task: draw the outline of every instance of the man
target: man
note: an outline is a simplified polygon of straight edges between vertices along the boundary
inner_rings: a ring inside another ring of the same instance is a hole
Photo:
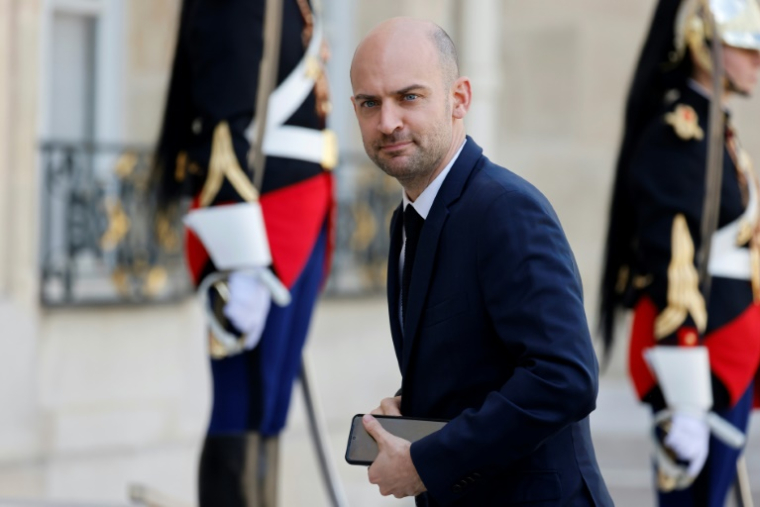
[[[735,477],[740,449],[711,434],[706,411],[711,410],[745,433],[752,405],[760,403],[760,238],[757,183],[747,154],[742,150],[726,107],[729,96],[751,94],[760,74],[760,5],[754,0],[659,0],[627,99],[624,135],[618,158],[609,225],[601,299],[602,329],[607,350],[612,345],[617,313],[622,308],[634,308],[628,364],[636,392],[668,426],[655,443],[674,454],[682,466],[673,466],[661,452],[655,469],[658,503],[663,506],[723,506]],[[711,281],[709,291],[698,275],[697,265],[703,240],[707,166],[711,101],[721,101],[726,123],[721,147],[722,165],[717,230],[712,236],[708,270]],[[643,354],[666,353],[675,360],[671,367],[653,374]],[[714,97],[713,84],[713,49],[720,44],[723,88]],[[710,28],[710,10],[717,21],[717,38]]]
[[[324,81],[320,22],[307,0],[283,0],[276,90],[263,90],[268,103],[262,151],[267,155],[262,188],[253,187],[249,151],[255,148],[249,132],[253,129],[259,87],[260,61],[269,41],[264,38],[265,0],[184,0],[173,70],[154,173],[161,208],[168,211],[184,196],[193,198],[193,212],[210,211],[222,220],[218,227],[230,229],[233,210],[259,205],[264,226],[257,229],[256,215],[223,239],[235,242],[227,251],[236,251],[244,244],[271,253],[271,265],[256,273],[238,270],[208,286],[208,338],[213,388],[212,411],[200,459],[198,483],[200,507],[276,506],[278,437],[286,422],[294,379],[298,374],[312,311],[329,263],[329,225],[333,207],[331,171],[336,147],[330,132],[324,129],[329,104]],[[219,276],[218,258],[212,258],[213,246],[189,230],[186,245],[188,266],[195,285],[200,287]],[[276,300],[270,281],[275,277],[287,290],[291,303]],[[243,241],[262,228],[267,231],[261,243]]]
[[[466,137],[463,121],[472,101],[470,79],[459,76],[455,47],[443,29],[426,21],[401,18],[381,23],[358,45],[351,68],[354,107],[367,153],[381,169],[398,180],[404,188],[403,201],[392,218],[388,278],[389,313],[394,346],[402,376],[402,388],[396,397],[385,399],[373,413],[451,420],[443,429],[412,444],[385,432],[374,418],[366,415],[364,425],[379,444],[380,453],[369,470],[369,481],[379,486],[382,495],[417,496],[417,505],[500,506],[529,502],[533,505],[613,505],[597,466],[589,431],[588,415],[595,407],[598,369],[584,314],[580,278],[566,238],[548,201],[526,181],[489,161],[471,138]]]

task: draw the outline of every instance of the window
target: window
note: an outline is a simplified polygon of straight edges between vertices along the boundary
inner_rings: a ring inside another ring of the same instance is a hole
[[[122,92],[125,36],[123,11],[126,0],[46,0],[42,26],[43,42],[41,149],[41,302],[46,306],[143,302],[172,299],[186,294],[188,285],[182,265],[179,221],[166,224],[157,235],[158,225],[151,222],[146,184],[150,151],[148,146],[124,146],[121,128],[124,122]]]

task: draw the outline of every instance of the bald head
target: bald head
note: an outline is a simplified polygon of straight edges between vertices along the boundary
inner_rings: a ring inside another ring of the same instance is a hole
[[[400,181],[410,199],[414,199],[436,176],[464,143],[465,135],[463,120],[469,108],[471,99],[471,86],[468,78],[459,76],[455,47],[448,35],[438,26],[430,22],[407,18],[395,18],[382,23],[370,32],[357,48],[351,65],[351,81],[354,94],[351,98],[361,131],[366,152],[379,168]]]
[[[351,76],[352,80],[357,62],[374,56],[378,53],[390,53],[391,58],[394,52],[415,52],[426,53],[431,52],[436,56],[439,69],[445,86],[449,87],[459,76],[459,67],[456,47],[447,33],[438,25],[429,21],[403,17],[388,19],[376,26],[360,43],[355,52],[351,68]]]

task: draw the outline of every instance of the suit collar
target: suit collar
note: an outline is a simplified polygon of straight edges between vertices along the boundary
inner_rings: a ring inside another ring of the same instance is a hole
[[[391,255],[389,260],[388,281],[391,327],[397,354],[401,344],[402,354],[400,363],[402,376],[406,371],[426,299],[433,271],[440,235],[449,214],[449,206],[459,198],[464,190],[466,183],[476,164],[482,155],[482,149],[468,136],[464,147],[437,194],[421,232],[413,268],[409,291],[409,301],[406,311],[403,336],[400,329],[398,309],[399,288],[398,277],[398,257],[400,253],[401,206],[395,211],[392,228]],[[393,237],[397,240],[394,246]]]
[[[457,151],[449,162],[430,184],[423,191],[416,200],[412,203],[404,191],[403,196],[402,207],[406,210],[406,206],[411,204],[419,215],[424,219],[426,219],[438,193],[450,170],[456,162],[463,149],[467,142],[466,138],[462,143]]]

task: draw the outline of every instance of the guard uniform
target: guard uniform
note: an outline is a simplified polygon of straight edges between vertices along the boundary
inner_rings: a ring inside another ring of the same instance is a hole
[[[316,297],[325,280],[330,257],[334,203],[332,168],[336,165],[337,145],[333,134],[325,128],[325,117],[330,107],[323,69],[326,53],[318,17],[307,0],[283,0],[280,55],[277,70],[277,86],[270,96],[262,151],[267,155],[262,189],[253,188],[249,156],[251,133],[255,128],[257,90],[264,43],[264,0],[184,0],[162,134],[156,154],[155,174],[161,208],[165,211],[183,197],[191,198],[191,208],[213,207],[256,200],[260,203],[271,255],[271,270],[289,291],[292,301],[286,306],[271,305],[261,339],[255,348],[232,354],[212,331],[208,332],[213,386],[212,411],[199,467],[200,506],[275,505],[277,436],[285,425],[294,379],[299,372],[303,347]],[[196,287],[217,269],[202,241],[189,229],[186,238],[187,265]],[[220,312],[224,290],[216,285],[209,299],[213,311],[231,333],[236,331]]]
[[[712,73],[711,50],[717,36],[724,45],[760,51],[760,8],[755,0],[659,0],[635,73],[627,101],[624,134],[619,153],[608,229],[601,298],[602,335],[609,355],[618,310],[628,308],[634,310],[628,361],[632,380],[639,399],[650,404],[655,415],[670,413],[672,418],[663,426],[655,425],[655,451],[661,449],[678,412],[708,427],[708,413],[682,410],[695,400],[745,434],[752,405],[760,406],[760,204],[760,191],[748,156],[742,148],[728,112],[723,110],[724,144],[717,227],[711,239],[707,270],[712,280],[707,293],[698,273],[699,255],[703,251],[702,228],[706,188],[710,92],[693,79],[696,66]],[[692,474],[683,472],[689,467],[663,452],[654,452],[659,504],[664,506],[723,505],[735,477],[742,444],[728,445],[712,426],[693,440],[697,448],[703,441],[707,456],[705,464]],[[649,352],[667,350],[677,367],[660,376]],[[707,396],[697,395],[686,379],[699,380],[703,373]],[[712,33],[708,23],[710,11],[718,21],[716,34]],[[694,358],[696,349],[707,352],[703,367]],[[724,81],[728,92],[739,92],[727,74]]]
[[[666,104],[662,111],[644,130],[639,147],[632,158],[629,183],[630,201],[635,210],[638,245],[635,262],[627,282],[628,298],[634,309],[629,355],[629,368],[636,391],[641,400],[651,403],[655,411],[664,408],[665,402],[657,382],[644,359],[644,351],[658,344],[669,344],[687,347],[703,344],[708,348],[715,411],[745,433],[754,396],[756,405],[760,400],[759,377],[760,357],[760,309],[753,294],[752,277],[758,273],[757,252],[753,232],[757,225],[757,185],[747,157],[741,149],[729,121],[723,164],[720,211],[710,266],[713,279],[707,305],[699,290],[695,259],[700,247],[700,224],[705,190],[706,138],[709,101],[692,82],[670,94],[678,99]],[[712,438],[708,461],[702,473],[711,480],[697,481],[691,490],[660,492],[660,505],[692,505],[691,495],[710,500],[706,505],[721,505],[734,478],[736,460],[740,452]],[[722,238],[726,238],[727,248],[715,248]],[[734,473],[715,474],[720,470],[728,470]],[[669,497],[688,497],[679,502]]]

